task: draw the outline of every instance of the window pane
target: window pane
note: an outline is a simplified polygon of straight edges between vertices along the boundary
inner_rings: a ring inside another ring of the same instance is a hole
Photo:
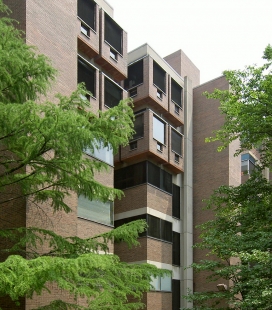
[[[117,86],[117,85],[106,78],[104,79],[105,83],[105,105],[111,108],[118,105],[120,101],[121,99],[122,101],[122,89]]]
[[[175,265],[180,266],[180,234],[176,232],[173,232],[173,237],[172,254],[172,264]]]
[[[172,310],[180,310],[180,280],[173,279],[172,282]]]
[[[168,242],[172,242],[172,223],[161,219],[161,240],[168,241]]]
[[[169,193],[172,193],[172,175],[169,173],[163,170],[161,170],[161,175],[160,182],[161,180],[160,188],[165,191]]]
[[[128,67],[128,77],[125,81],[125,89],[129,89],[134,87],[138,85],[143,83],[143,60],[141,60],[133,64]]]
[[[123,31],[120,27],[110,16],[105,13],[105,40],[116,50],[121,54],[122,54],[122,35]]]
[[[173,151],[179,155],[182,156],[182,137],[178,132],[173,129],[171,131],[171,145],[172,151]]]
[[[160,168],[152,163],[150,162],[148,162],[148,173],[147,171],[148,177],[148,183],[149,183],[159,188],[160,188]]]
[[[78,83],[84,82],[87,90],[91,92],[94,97],[95,95],[95,84],[96,70],[80,59],[78,59]]]
[[[151,284],[154,288],[151,290],[160,291],[160,277],[154,278],[153,276],[152,279]]]
[[[153,138],[155,139],[163,144],[165,144],[165,123],[157,118],[158,117],[153,116]]]
[[[153,83],[161,90],[165,93],[166,93],[166,82],[165,84],[166,78],[166,73],[157,63],[153,61]]]
[[[113,225],[113,202],[109,201],[105,203],[95,200],[90,200],[81,194],[78,198],[78,216],[83,218],[97,222],[108,225]]]
[[[180,187],[174,184],[173,185],[172,202],[172,216],[177,218],[180,219]]]
[[[87,149],[85,152],[90,155],[107,163],[113,166],[113,149],[109,146],[105,147],[102,141],[97,143],[100,144],[100,147],[94,147],[94,151],[92,152],[91,150]]]
[[[96,5],[94,1],[90,0],[78,0],[78,16],[88,25],[94,30],[95,30],[95,9]]]
[[[120,226],[128,223],[134,221],[141,219],[146,220],[147,215],[145,214],[141,214],[143,215],[140,215],[132,217],[121,219],[114,222],[115,229],[116,228]],[[145,231],[141,233],[140,232],[139,237],[143,237],[147,235],[147,232]]]
[[[172,281],[172,280],[171,276],[165,275],[163,276],[165,277],[161,277],[161,291],[169,291],[169,293],[172,289],[171,285]]]
[[[171,100],[175,102],[175,103],[181,107],[182,107],[182,87],[172,79],[171,80]]]
[[[156,217],[149,215],[147,217],[148,227],[148,231],[147,229],[148,236],[153,237],[159,239],[161,239],[160,226],[160,219]]]
[[[137,139],[143,137],[144,137],[144,114],[140,114],[142,115],[136,115],[135,117],[134,126],[134,130],[136,131],[134,135],[133,134],[133,139]]]

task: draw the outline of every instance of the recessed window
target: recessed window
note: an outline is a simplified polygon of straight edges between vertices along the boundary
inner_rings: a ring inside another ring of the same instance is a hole
[[[248,153],[246,154],[242,154],[241,157],[241,170],[242,174],[251,174],[255,168],[256,161],[253,156],[252,156]]]
[[[180,111],[180,107],[179,106],[175,104],[175,113],[179,114]]]
[[[136,62],[131,65],[128,66],[128,77],[125,81],[125,89],[130,89],[143,83],[143,59],[141,60]]]
[[[129,145],[130,146],[130,150],[134,150],[137,149],[137,141],[132,141],[134,142],[130,142]]]
[[[92,0],[78,0],[78,15],[80,19],[84,21],[85,25],[86,23],[85,27],[88,28],[86,25],[92,28],[95,32],[96,24],[96,3]],[[81,27],[81,31],[84,33]],[[90,34],[85,34],[87,35],[89,35]]]
[[[158,89],[165,93],[166,93],[166,73],[154,60],[153,62],[153,84],[157,86]]]
[[[162,100],[163,96],[163,92],[161,90],[157,89],[157,97]]]
[[[105,12],[105,41],[106,41],[118,52],[122,55],[123,53],[122,49],[123,31],[121,27],[107,14]]]
[[[87,90],[92,93],[92,94],[95,98],[96,94],[95,88],[96,84],[96,69],[86,62],[79,58],[78,61],[78,83],[84,82]]]
[[[81,23],[81,33],[83,33],[85,35],[89,37],[90,35],[90,28],[85,25],[86,24]]]
[[[110,57],[115,60],[117,61],[118,59],[118,53],[112,49],[110,49]]]
[[[173,187],[172,204],[172,216],[176,218],[180,219],[180,187],[174,184],[173,183]]]
[[[133,139],[138,139],[144,137],[144,114],[139,114],[141,115],[136,115],[135,117],[134,124],[134,128],[135,132],[133,136]]]
[[[178,132],[172,128],[171,131],[171,147],[172,151],[176,153],[177,155],[182,156],[182,135]]]
[[[164,122],[155,116],[153,116],[153,138],[159,142],[163,144],[165,144],[165,122]]]
[[[123,90],[113,82],[106,78],[104,80],[104,93],[105,95],[104,102],[107,107],[111,108],[118,105],[123,96]]]
[[[171,79],[171,100],[181,108],[182,108],[182,104],[183,90],[182,88],[175,80]]]
[[[163,152],[163,145],[161,143],[157,142],[157,150],[161,152]]]
[[[137,96],[137,87],[129,90],[130,97],[134,97]]]
[[[101,140],[100,142],[96,142],[94,147],[93,151],[90,149],[86,149],[85,152],[86,153],[91,156],[96,158],[112,166],[113,166],[113,149],[109,146],[105,146],[103,142]]]
[[[180,266],[180,234],[176,232],[173,231],[173,237],[172,254],[172,264],[178,266]]]
[[[103,224],[108,225],[113,225],[113,202],[111,201],[105,202],[105,203],[98,200],[90,200],[83,195],[79,195],[78,200],[78,217],[79,217],[93,221]]]

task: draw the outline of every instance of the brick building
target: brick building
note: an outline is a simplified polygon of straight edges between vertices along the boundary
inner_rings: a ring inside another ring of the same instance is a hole
[[[75,89],[78,82],[84,82],[93,95],[89,98],[94,111],[105,110],[114,106],[122,99],[132,97],[134,101],[135,121],[135,134],[129,145],[123,148],[113,157],[112,151],[102,147],[94,153],[83,155],[106,162],[109,166],[109,173],[97,175],[97,180],[106,185],[122,189],[125,194],[124,198],[113,203],[92,202],[72,194],[69,203],[74,213],[53,215],[49,207],[43,207],[51,221],[45,221],[33,206],[23,203],[20,210],[20,224],[14,217],[14,225],[36,226],[51,229],[64,236],[76,235],[83,238],[111,230],[114,226],[118,226],[132,220],[142,218],[147,220],[149,228],[139,239],[140,247],[128,250],[124,244],[111,245],[111,251],[119,255],[122,260],[129,262],[148,262],[162,268],[173,270],[172,278],[153,279],[154,290],[144,295],[147,310],[176,310],[182,307],[191,307],[180,296],[193,289],[193,281],[197,290],[204,285],[202,279],[193,278],[192,270],[183,268],[193,263],[193,227],[205,219],[201,212],[202,200],[215,188],[223,184],[240,184],[240,158],[230,159],[233,151],[233,145],[222,154],[215,153],[216,144],[204,144],[204,138],[211,135],[211,131],[219,128],[223,120],[217,111],[218,103],[204,104],[206,99],[201,95],[204,90],[212,91],[215,87],[224,88],[228,87],[223,77],[199,86],[200,72],[188,57],[180,50],[162,59],[147,43],[127,54],[127,33],[113,20],[113,9],[105,0],[69,0],[65,2],[49,0],[44,1],[26,0],[3,0],[13,11],[13,17],[20,22],[19,26],[25,33],[26,44],[37,46],[39,52],[48,56],[59,73],[57,81],[52,90],[50,99],[54,100],[53,95],[58,92],[68,95]],[[22,303],[22,309],[29,309],[46,304],[51,300],[59,297],[70,298],[55,288],[51,294],[44,294]],[[198,259],[200,254],[196,251],[194,259]],[[7,306],[1,305],[3,309],[13,309]],[[193,187],[194,189],[194,209],[193,206]]]

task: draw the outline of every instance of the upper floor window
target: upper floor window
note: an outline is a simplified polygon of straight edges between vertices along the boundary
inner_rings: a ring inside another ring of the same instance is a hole
[[[102,141],[96,144],[100,145],[93,148],[95,149],[92,151],[89,149],[85,150],[85,154],[86,153],[98,159],[107,163],[112,166],[113,166],[113,149],[109,146],[104,146],[104,144]]]
[[[79,195],[78,198],[78,207],[77,209],[78,213],[78,217],[79,217],[93,221],[103,224],[112,226],[113,224],[113,202],[111,201],[105,202],[105,203],[98,200],[90,200],[83,195]]]
[[[241,170],[242,174],[251,174],[254,169],[255,169],[255,166],[256,160],[248,153],[241,155]]]
[[[158,291],[171,292],[172,290],[171,284],[172,280],[171,276],[167,275],[163,275],[165,276],[159,276],[155,278],[153,276],[151,284],[153,287],[152,291],[153,290]]]
[[[172,175],[164,170],[160,169],[160,167],[148,161],[144,161],[115,171],[114,177],[115,187],[121,189],[123,189],[142,184],[148,183],[165,191],[168,193],[172,194]]]
[[[180,234],[176,232],[173,231],[173,238],[172,255],[172,264],[178,266],[180,266]]]
[[[172,310],[180,310],[181,307],[180,302],[180,280],[174,279],[172,279]]]
[[[171,79],[171,100],[175,103],[180,107],[182,108],[182,88],[175,80]]]
[[[153,84],[163,92],[166,93],[166,73],[154,60],[153,62]]]
[[[78,15],[82,21],[95,31],[96,29],[96,3],[92,0],[78,0]]]
[[[134,63],[128,67],[128,77],[125,81],[125,89],[130,89],[143,83],[143,59]]]
[[[173,183],[173,187],[172,204],[172,216],[176,218],[180,219],[180,187],[174,184]]]
[[[123,90],[113,82],[110,80],[106,78],[104,80],[104,93],[105,97],[104,98],[104,102],[107,107],[111,108],[118,105],[123,96]]]
[[[180,156],[182,156],[182,135],[178,132],[172,128],[171,131],[171,147],[172,151],[179,155]]]
[[[134,126],[135,133],[134,133],[133,137],[134,141],[136,139],[142,138],[144,135],[144,115],[143,113],[139,115],[135,115]]]
[[[81,59],[78,59],[78,83],[84,82],[87,90],[92,93],[92,94],[95,98],[96,94],[95,90],[96,80],[96,69]]]
[[[155,116],[153,116],[153,138],[159,142],[163,144],[165,144],[165,122]]]
[[[122,49],[123,41],[123,31],[121,27],[107,14],[105,12],[105,41],[107,41],[116,51],[122,55],[123,53],[123,47]]]

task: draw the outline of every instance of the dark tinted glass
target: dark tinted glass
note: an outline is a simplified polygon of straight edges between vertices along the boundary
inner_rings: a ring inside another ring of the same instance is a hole
[[[115,23],[111,17],[105,13],[105,40],[117,51],[121,54],[122,54],[122,32],[123,32],[119,25]]]
[[[172,128],[171,133],[171,146],[172,150],[181,156],[182,156],[182,136],[174,130]]]
[[[125,81],[125,89],[129,89],[134,87],[138,85],[143,83],[143,60],[141,60],[133,64],[128,67],[128,77]]]
[[[152,216],[148,214],[147,220],[148,226],[148,236],[153,237],[158,239],[162,239],[161,238],[160,219],[156,217]]]
[[[116,84],[109,80],[109,79],[106,78],[104,79],[105,83],[105,105],[111,108],[118,105],[120,101],[121,99],[122,101],[122,89],[117,86]]]
[[[136,115],[135,117],[134,126],[134,130],[136,131],[134,135],[133,134],[133,139],[137,139],[140,138],[144,136],[144,114],[139,114],[141,115]]]
[[[149,183],[159,188],[160,188],[160,168],[152,163],[150,162],[148,162],[148,183]]]
[[[171,100],[172,100],[181,107],[182,107],[182,87],[172,79],[171,80]]]
[[[173,248],[172,255],[172,261],[173,265],[181,266],[180,265],[180,234],[176,232],[173,232],[173,241],[172,250]]]
[[[180,187],[174,184],[173,183],[172,203],[172,216],[177,218],[180,219]]]
[[[87,90],[91,92],[94,97],[95,95],[95,82],[96,70],[83,61],[79,59],[78,60],[78,83],[84,82]]]
[[[94,30],[95,30],[95,10],[96,4],[94,1],[90,0],[78,0],[78,16],[88,25]]]
[[[161,90],[165,93],[166,93],[166,73],[157,63],[153,61],[153,83]]]
[[[161,219],[161,239],[165,241],[172,242],[172,223]]]
[[[172,310],[180,310],[181,305],[180,304],[180,280],[178,280],[172,279]]]

